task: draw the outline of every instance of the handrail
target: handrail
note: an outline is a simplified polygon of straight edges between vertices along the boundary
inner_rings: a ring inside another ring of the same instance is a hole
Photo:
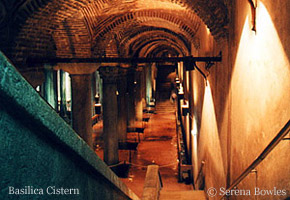
[[[205,164],[205,161],[201,161],[201,164],[200,169],[198,173],[197,177],[194,183],[195,184],[196,184],[199,178],[203,168]]]
[[[290,130],[290,119],[286,124],[273,139],[267,146],[264,150],[252,163],[234,182],[227,188],[227,190],[231,190],[239,184],[252,170],[256,168],[271,151],[276,147],[283,138],[287,135]],[[226,196],[226,192],[221,198],[222,199]]]
[[[161,175],[159,171],[159,166],[154,164],[147,166],[147,170],[145,179],[142,197],[141,199],[144,200],[158,200],[159,198],[161,188],[162,190],[163,185]]]

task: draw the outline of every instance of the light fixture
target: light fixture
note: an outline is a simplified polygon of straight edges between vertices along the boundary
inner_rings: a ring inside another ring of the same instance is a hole
[[[256,33],[256,14],[257,0],[249,0],[248,1],[251,7],[252,17],[252,31],[255,31]],[[255,1],[255,3],[253,2]]]
[[[189,104],[187,100],[185,100],[183,105],[181,106],[182,108],[182,115],[185,116],[189,113]]]
[[[193,64],[191,61],[187,60],[183,62],[183,63],[187,72],[188,71],[194,70],[195,62]]]
[[[179,99],[184,99],[184,93],[183,88],[181,83],[178,91],[178,95]]]
[[[205,81],[207,80],[207,75],[205,75],[203,71],[197,66],[196,61],[195,61],[190,57],[186,57],[188,58],[183,61],[186,71],[191,71],[197,69],[200,74],[204,77]],[[221,62],[222,60],[222,52],[220,51],[218,56],[216,57],[203,57],[203,59],[198,61],[201,62],[206,62],[205,70],[206,68],[207,72],[215,63],[213,62]]]
[[[179,78],[176,78],[175,81],[178,88],[180,84],[180,82]]]
[[[193,63],[195,64],[195,67],[201,75],[202,75],[205,80],[207,80],[207,77],[204,73],[196,64],[197,63]]]

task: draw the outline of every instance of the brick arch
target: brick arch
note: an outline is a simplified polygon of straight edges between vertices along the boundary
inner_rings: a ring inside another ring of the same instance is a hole
[[[176,52],[177,55],[180,55],[185,56],[186,54],[180,50],[180,49],[173,46],[170,46],[167,41],[157,41],[146,44],[143,48],[142,48],[139,54],[140,56],[145,57],[151,57],[158,56],[157,52],[162,52],[170,50]]]
[[[6,37],[9,37],[9,43],[0,43],[1,50],[6,46],[11,47],[11,54],[13,54],[16,59],[23,59],[23,57],[33,54],[35,56],[47,56],[47,51],[50,56],[55,55],[55,50],[57,45],[55,45],[52,36],[52,32],[58,29],[61,24],[62,23],[75,15],[75,13],[81,12],[83,16],[96,16],[96,18],[89,18],[84,17],[84,23],[86,23],[88,35],[89,39],[94,30],[89,24],[94,24],[93,20],[102,20],[111,13],[115,16],[121,12],[131,10],[139,10],[143,7],[152,4],[136,0],[129,1],[123,0],[116,1],[106,0],[21,0],[17,1],[3,0],[1,1],[13,6],[12,4],[16,2],[20,2],[13,11],[9,10],[4,13],[14,13],[11,19],[11,27],[3,32],[8,34],[1,34],[0,39],[3,41],[8,41]],[[192,13],[195,12],[211,30],[212,34],[215,38],[224,37],[227,33],[226,26],[228,22],[228,9],[224,2],[225,0],[197,0],[193,1],[181,0],[158,0],[151,3],[172,3],[172,7],[177,5],[182,8],[186,12]],[[111,26],[106,26],[113,28],[114,24]],[[132,16],[128,15],[126,16],[129,18]],[[147,6],[148,10],[151,6]],[[187,28],[182,28],[186,31]]]
[[[159,31],[163,33],[164,34],[169,34],[173,37],[177,38],[177,40],[180,40],[189,50],[190,48],[189,41],[187,40],[185,36],[177,33],[168,29],[158,27],[150,26],[144,26],[142,27],[137,27],[132,30],[128,30],[120,31],[117,36],[119,41],[120,41],[120,44],[125,43],[130,43],[130,40],[132,40],[139,35],[145,33],[143,32]],[[150,34],[149,32],[148,34]]]
[[[207,26],[209,29],[214,38],[218,39],[221,38],[226,37],[228,34],[227,26],[229,21],[229,13],[228,8],[224,1],[228,1],[226,0],[197,0],[195,1],[191,1],[191,3],[187,4],[188,8],[194,11],[202,20]]]
[[[77,58],[86,57],[91,57],[91,40],[92,40],[89,34],[88,33],[86,25],[84,21],[83,22],[83,17],[81,13],[78,13],[78,15],[76,15],[72,18],[70,18],[66,20],[59,24],[58,28],[52,32],[53,37],[56,44],[56,56],[59,57],[79,57]]]
[[[102,12],[104,14],[111,12],[115,12],[110,7],[121,7],[121,9],[127,8],[131,9],[138,8],[135,3],[137,2],[143,6],[142,2],[137,0],[129,1],[121,0],[117,1],[103,0],[38,0],[21,0],[17,1],[3,0],[5,4],[13,4],[9,6],[14,9],[9,11],[14,13],[12,18],[19,23],[23,24],[29,17],[40,19],[44,15],[43,19],[47,19],[49,15],[53,16],[57,21],[61,21],[68,17],[72,16],[72,15],[80,10],[86,15],[96,16],[100,16]],[[197,0],[193,1],[181,0],[160,0],[157,2],[169,2],[175,5],[179,5],[190,11],[194,11],[205,23],[212,31],[214,36],[216,35],[219,36],[224,34],[219,33],[228,22],[228,15],[227,0]],[[158,1],[153,1],[149,3],[144,4],[154,4]]]
[[[164,46],[164,43],[170,49],[174,49],[182,55],[186,55],[189,53],[187,52],[186,52],[177,44],[167,39],[163,39],[159,38],[160,39],[152,39],[147,41],[143,41],[140,45],[139,43],[139,48],[134,52],[134,56],[137,57],[137,56],[146,57],[146,54],[142,52],[146,52],[150,46],[154,46],[154,48],[161,46]]]
[[[191,45],[190,47],[189,42],[184,36],[180,34],[176,34],[176,33],[167,29],[152,27],[142,27],[134,29],[136,31],[127,31],[120,34],[119,39],[120,49],[124,49],[124,53],[121,55],[128,56],[129,54],[130,49],[134,44],[135,42],[139,40],[143,41],[149,34],[152,38],[152,35],[156,35],[160,37],[161,38],[168,38],[179,45],[184,52],[190,51]]]
[[[135,33],[129,34],[121,40],[120,45],[120,49],[124,50],[123,56],[124,55],[129,57],[138,54],[137,52],[140,52],[145,43],[148,43],[159,40],[162,41],[166,41],[177,48],[184,54],[189,54],[190,50],[190,46],[188,45],[188,41],[180,35],[176,34],[173,33],[168,30],[164,29],[156,29],[153,27],[146,27],[148,28],[143,28]],[[147,36],[150,35],[150,37]]]
[[[156,27],[162,27],[162,24],[158,23],[160,20],[166,22],[170,24],[168,29],[172,29],[181,33],[187,36],[190,41],[193,38],[200,25],[200,21],[198,17],[192,13],[187,12],[177,11],[174,13],[164,10],[152,10],[145,9],[147,10],[140,10],[133,12],[127,12],[117,16],[111,15],[110,17],[98,22],[97,24],[88,25],[93,32],[91,33],[94,41],[98,41],[99,38],[103,38],[106,34],[110,33],[114,29],[123,25],[130,24],[142,26],[142,24],[147,23],[151,21],[152,25]],[[188,19],[184,22],[184,15],[186,19]],[[176,28],[170,28],[174,26]]]
[[[170,50],[176,52],[177,55],[181,55],[183,56],[187,55],[185,51],[184,53],[177,45],[171,45],[166,41],[155,41],[157,42],[152,42],[145,45],[144,46],[142,49],[140,49],[139,55],[143,57],[159,56],[154,53],[157,50],[163,49],[163,51],[167,51]]]
[[[0,42],[0,49],[17,65],[21,67],[25,67],[25,59],[30,56],[41,57],[56,57],[56,47],[55,40],[53,38],[52,32],[68,18],[72,16],[79,11],[80,7],[84,7],[88,2],[87,0],[78,0],[78,3],[68,0],[19,0],[15,1],[7,0],[1,0],[11,9],[5,12],[10,14],[8,15],[9,21],[5,20],[6,25],[0,29],[0,40],[5,41],[4,43]]]
[[[174,56],[180,56],[178,55],[185,56],[181,53],[183,52],[180,52],[176,49],[168,47],[166,44],[162,44],[157,46],[151,46],[153,47],[145,50],[148,50],[144,53],[144,57],[162,57],[164,53],[168,53],[168,52],[172,54]]]
[[[136,9],[138,10],[143,7],[147,8],[149,7],[145,5],[158,5],[154,2],[169,2],[174,5],[178,5],[184,8],[186,12],[195,12],[202,20],[208,27],[212,33],[213,36],[217,38],[223,37],[227,35],[227,29],[226,27],[228,23],[228,5],[227,0],[198,0],[194,1],[180,0],[163,0],[148,2],[143,4],[141,3],[141,6],[136,6],[135,2],[141,2],[136,0],[128,2],[129,1],[117,1],[111,2],[108,0],[103,0],[101,1],[95,1],[82,8],[82,12],[84,13],[84,16],[88,16],[85,20],[89,23],[88,27],[92,26],[89,24],[95,24],[94,20],[98,19],[90,18],[89,16],[99,16],[103,14],[107,14],[111,12],[113,14],[122,10],[127,11]],[[118,7],[118,9],[111,9],[111,7]],[[128,17],[132,17],[129,14]],[[159,10],[163,8],[161,7]]]
[[[130,48],[131,47],[127,46],[136,40],[136,36],[134,37],[126,36],[128,37],[120,38],[118,36],[118,42],[120,51],[120,55],[124,55],[128,56],[129,54],[126,48]],[[115,39],[117,38],[112,38],[112,35],[110,34],[106,34],[110,36],[108,37],[104,37],[103,40],[97,40],[98,42],[93,49],[94,53],[92,54],[97,55],[105,55],[103,54],[102,53],[102,49],[105,49],[111,39]],[[172,33],[171,36],[169,33],[161,32],[159,33],[162,35],[168,35],[165,37],[169,38],[174,39],[175,37],[179,44],[185,50],[183,51],[187,51],[189,47],[190,42],[186,39],[182,40],[180,38],[176,38]],[[147,26],[133,26],[128,29],[130,30],[134,29],[147,28]],[[186,38],[183,33],[179,32],[176,33],[180,37]],[[163,21],[159,22],[163,25],[166,23]],[[154,31],[151,31],[151,33],[154,33]],[[125,43],[125,40],[127,40],[127,43]],[[115,34],[118,35],[118,32]],[[148,37],[148,35],[145,37],[144,38]],[[186,42],[186,45],[183,43]],[[141,34],[141,36],[145,36],[143,35]],[[138,38],[138,33],[137,36]]]
[[[182,38],[184,38],[183,41],[186,41],[188,47],[190,42],[194,43],[196,42],[195,38],[195,34],[199,27],[200,21],[198,17],[192,16],[193,20],[189,23],[185,23],[179,18],[172,16],[172,14],[164,13],[152,12],[149,10],[144,10],[139,12],[133,13],[128,13],[124,16],[112,16],[113,20],[108,24],[107,24],[106,28],[98,29],[102,32],[98,32],[94,39],[92,47],[94,51],[94,55],[102,55],[101,50],[105,48],[111,38],[112,33],[120,36],[118,37],[122,37],[122,33],[126,30],[130,30],[139,29],[142,27],[151,27],[169,30],[171,33],[175,32],[175,35],[181,35]],[[100,51],[99,54],[95,52]]]

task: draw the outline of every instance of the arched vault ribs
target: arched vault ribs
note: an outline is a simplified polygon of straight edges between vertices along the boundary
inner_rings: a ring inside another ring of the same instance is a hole
[[[86,55],[91,56],[100,55],[101,48],[106,49],[104,45],[113,38],[118,42],[122,42],[125,37],[133,37],[127,35],[126,30],[133,30],[142,27],[153,27],[171,31],[178,35],[182,35],[184,42],[178,41],[179,46],[184,52],[188,47],[189,43],[195,43],[196,39],[194,37],[201,21],[206,24],[215,38],[223,37],[227,35],[228,14],[228,8],[225,0],[197,0],[193,1],[183,0],[152,0],[146,1],[134,0],[130,1],[124,0],[118,0],[114,1],[106,0],[99,1],[95,0],[24,0],[19,4],[9,0],[1,0],[5,6],[3,13],[11,13],[9,26],[13,27],[14,32],[9,33],[9,40],[12,44],[0,43],[0,47],[4,49],[1,45],[10,45],[9,54],[20,60],[30,56],[47,56],[48,51],[50,56],[65,57],[72,57],[71,52],[66,50],[67,46],[73,46],[83,52],[91,52]],[[63,22],[72,22],[80,16],[83,24],[80,31],[78,25],[73,23],[69,29],[81,34],[78,37],[72,38],[71,41],[82,44],[81,48],[75,44],[66,44],[70,41],[61,38],[68,36],[53,37],[53,34],[61,30]],[[2,41],[8,41],[4,34],[1,35]],[[7,9],[13,7],[13,12]]]
[[[180,53],[181,54],[186,55],[190,50],[189,42],[186,39],[186,38],[171,31],[166,29],[160,29],[152,27],[142,27],[144,28],[135,29],[134,33],[130,33],[129,31],[125,34],[123,34],[124,37],[120,43],[120,49],[123,50],[121,55],[126,57],[139,56],[143,56],[139,53],[143,50],[142,49],[146,44],[158,41],[162,42],[163,41],[168,41],[166,42],[170,45],[167,45],[176,48]]]

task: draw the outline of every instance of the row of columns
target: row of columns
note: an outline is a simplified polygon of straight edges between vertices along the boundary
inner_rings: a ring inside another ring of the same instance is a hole
[[[57,70],[62,70],[68,72],[71,78],[72,100],[72,127],[85,142],[91,147],[93,147],[92,134],[92,74],[97,70],[98,70],[103,81],[103,101],[102,99],[103,112],[104,161],[109,165],[115,164],[119,162],[118,153],[118,141],[125,142],[127,135],[127,126],[135,126],[135,121],[141,121],[143,118],[143,108],[146,101],[148,105],[152,99],[152,92],[153,88],[152,79],[151,66],[146,66],[131,68],[126,68],[118,66],[104,66],[88,63],[70,63],[66,64],[60,64],[56,67],[45,68],[45,74],[46,81],[44,81],[45,92],[44,96],[55,109],[57,106],[57,93],[55,90],[53,96],[52,94],[56,83],[53,85],[51,80]],[[148,91],[150,91],[150,95],[148,98]]]
[[[87,64],[86,63],[82,64],[78,64],[72,63],[74,64],[63,64],[58,66],[63,70],[69,73],[71,78],[72,98],[72,127],[85,142],[91,147],[93,147],[92,134],[92,100],[91,102],[92,96],[92,73],[97,70],[98,66],[97,65]]]
[[[115,164],[119,162],[118,151],[118,147],[119,137],[123,138],[126,137],[126,132],[124,133],[123,127],[119,127],[120,124],[124,125],[124,121],[126,121],[126,116],[123,116],[121,112],[122,108],[121,109],[122,105],[118,104],[118,99],[120,104],[124,99],[124,94],[119,95],[121,91],[118,90],[118,84],[120,89],[120,83],[124,81],[125,72],[126,71],[118,67],[101,67],[99,70],[101,77],[103,80],[103,118],[104,152],[104,160],[108,165]]]
[[[103,81],[103,99],[102,103],[103,111],[103,128],[104,150],[104,161],[109,165],[115,164],[119,162],[118,149],[118,145],[119,141],[126,141],[128,126],[134,126],[135,120],[142,120],[143,116],[143,107],[142,102],[143,96],[142,89],[143,85],[142,76],[142,68],[134,69],[128,69],[117,66],[106,66],[96,67],[79,65],[76,67],[68,66],[66,67],[62,66],[61,68],[69,73],[71,77],[72,93],[72,125],[74,130],[92,147],[93,143],[92,138],[92,124],[91,120],[92,114],[91,88],[92,74],[97,68]]]

